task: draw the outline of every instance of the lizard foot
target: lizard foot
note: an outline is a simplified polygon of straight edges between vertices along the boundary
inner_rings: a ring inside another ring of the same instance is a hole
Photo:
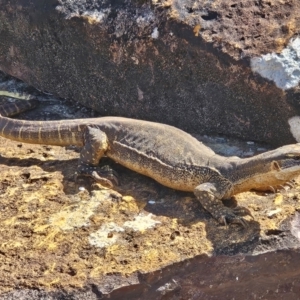
[[[248,227],[247,221],[240,216],[251,215],[250,211],[245,208],[241,207],[237,207],[234,209],[229,208],[224,206],[220,199],[222,197],[216,197],[217,191],[214,184],[210,183],[205,183],[201,184],[195,188],[194,193],[197,198],[205,209],[220,223],[227,226],[229,222],[230,223],[234,223],[242,225],[244,227]]]
[[[99,168],[95,167],[98,169],[97,173],[104,177],[108,178],[112,181],[113,181],[115,185],[119,185],[118,174],[115,170],[113,170],[109,165],[105,165]]]
[[[226,209],[226,213],[225,211],[218,219],[219,223],[220,223],[226,226],[227,228],[228,224],[229,223],[238,224],[244,226],[242,227],[246,228],[249,226],[246,220],[243,218],[239,216],[235,213],[234,208],[232,211]]]
[[[232,209],[235,215],[240,216],[250,216],[254,221],[254,218],[249,209],[241,206],[238,206]]]
[[[82,176],[87,176],[91,177],[97,182],[101,184],[103,184],[111,188],[115,185],[118,185],[119,183],[116,172],[112,170],[109,166],[104,166],[100,168],[93,166],[80,164],[77,171],[77,175]]]

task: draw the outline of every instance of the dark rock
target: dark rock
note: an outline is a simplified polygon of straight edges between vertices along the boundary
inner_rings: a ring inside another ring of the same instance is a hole
[[[292,124],[296,127],[291,135],[288,120],[299,112],[298,97],[292,90],[286,93],[272,83],[254,74],[250,67],[250,58],[269,52],[280,52],[299,29],[299,2],[295,0],[286,1],[281,5],[268,1],[201,1],[179,0],[173,1],[145,0],[107,1],[34,0],[30,1],[12,0],[0,0],[0,69],[23,80],[41,90],[53,93],[57,96],[75,100],[99,111],[104,115],[118,115],[162,122],[175,125],[192,133],[216,133],[281,145],[294,142],[298,129],[297,120]]]
[[[221,299],[246,299],[244,300],[261,299],[271,300],[287,299],[294,300],[299,299],[300,287],[300,255],[299,251],[281,251],[255,256],[241,256],[235,257],[221,256],[210,258],[203,256],[199,256],[170,266],[158,271],[146,274],[137,274],[138,283],[113,290],[108,294],[103,294],[95,283],[84,289],[76,292],[48,292],[41,290],[17,290],[1,296],[0,300],[12,300],[16,299],[25,300],[45,299],[46,300],[74,300],[85,299],[89,300],[104,299],[116,300],[127,299],[161,299],[165,300],[194,299],[214,300]],[[117,276],[112,276],[111,285],[117,280]]]

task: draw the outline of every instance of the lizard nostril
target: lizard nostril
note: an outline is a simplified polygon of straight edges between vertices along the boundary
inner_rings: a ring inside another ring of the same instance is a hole
[[[279,163],[277,161],[273,161],[271,165],[272,170],[280,170],[281,169]]]

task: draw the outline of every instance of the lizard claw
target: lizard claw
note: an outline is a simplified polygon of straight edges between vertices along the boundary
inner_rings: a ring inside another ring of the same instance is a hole
[[[234,208],[233,207],[233,211],[235,215],[240,216],[250,216],[254,221],[254,218],[249,209],[246,208],[241,206],[238,206]]]
[[[275,194],[276,193],[276,189],[272,186],[270,186],[268,187],[271,192]]]
[[[247,222],[244,218],[239,217],[233,214],[228,214],[220,217],[218,221],[222,224],[228,227],[228,223],[232,223],[241,225],[245,228],[248,228],[249,226]]]
[[[83,165],[79,165],[78,168],[78,172],[77,170],[78,175],[87,176],[91,177],[97,182],[101,184],[103,184],[111,188],[115,185],[118,185],[119,183],[118,179],[116,175],[114,174],[118,174],[115,172],[107,166],[105,166],[101,168],[100,169],[94,166]],[[104,178],[107,177],[109,178]]]
[[[97,173],[101,175],[101,177],[103,176],[108,178],[108,179],[114,183],[114,185],[119,185],[118,174],[117,172],[113,170],[110,166],[106,165],[102,167],[101,167],[99,171]]]
[[[109,187],[110,188],[112,188],[114,186],[111,180],[110,180],[106,178],[100,177],[98,173],[95,171],[93,171],[90,175],[95,181],[101,184],[103,184]]]
[[[237,217],[230,222],[232,223],[239,224],[243,226],[244,228],[248,228],[249,227],[248,222],[243,218]]]
[[[285,185],[291,188],[295,188],[295,182],[294,182],[291,180],[287,182],[286,181]]]
[[[221,216],[218,221],[220,221],[218,222],[224,225],[225,225],[226,228],[228,228],[228,224],[226,220],[226,217],[225,216]]]

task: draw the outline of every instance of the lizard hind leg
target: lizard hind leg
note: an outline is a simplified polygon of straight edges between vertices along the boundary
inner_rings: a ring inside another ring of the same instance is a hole
[[[248,215],[248,213],[240,208],[236,210],[224,206],[221,200],[221,197],[218,197],[219,192],[218,194],[215,184],[207,182],[199,185],[195,188],[194,193],[197,198],[202,205],[218,222],[222,224],[227,225],[227,223],[234,223],[242,225],[244,227],[248,226],[247,221],[240,216],[244,215]]]
[[[108,186],[112,187],[113,185],[112,181],[118,184],[118,180],[113,171],[105,166],[103,168],[99,168],[98,165],[100,160],[108,149],[108,139],[105,133],[98,128],[88,126],[84,134],[84,145],[81,151],[78,166],[77,174],[80,175],[92,177],[95,181]]]

